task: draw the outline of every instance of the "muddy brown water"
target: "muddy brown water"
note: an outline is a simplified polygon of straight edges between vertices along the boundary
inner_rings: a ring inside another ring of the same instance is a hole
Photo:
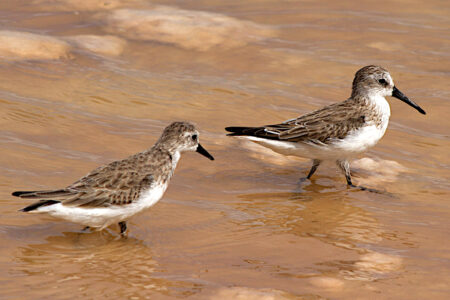
[[[2,299],[69,299],[75,298],[154,299],[448,299],[450,294],[450,218],[449,59],[449,5],[447,1],[358,1],[357,6],[336,1],[154,1],[122,1],[23,0],[0,2],[0,241],[0,294]],[[378,145],[352,163],[356,182],[389,192],[377,194],[346,189],[344,178],[334,166],[320,168],[311,182],[298,183],[311,166],[308,160],[281,157],[260,147],[224,136],[224,126],[268,124],[285,120],[348,97],[354,72],[366,64],[380,64],[390,71],[398,88],[428,111],[425,117],[396,99],[390,98],[392,114],[388,131]],[[175,120],[190,120],[200,127],[202,145],[216,157],[214,163],[195,153],[184,154],[165,197],[151,209],[130,219],[128,239],[120,239],[114,226],[105,231],[81,233],[81,226],[42,215],[27,215],[16,211],[30,202],[9,196],[13,190],[54,188],[67,185],[97,166],[151,147],[165,126]]]

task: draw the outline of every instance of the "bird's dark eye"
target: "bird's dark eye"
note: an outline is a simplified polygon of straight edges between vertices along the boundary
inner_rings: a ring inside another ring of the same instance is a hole
[[[387,84],[386,80],[384,79],[379,79],[378,82],[383,85]]]
[[[193,141],[197,141],[198,136],[195,134],[193,136],[192,134],[192,139]]]

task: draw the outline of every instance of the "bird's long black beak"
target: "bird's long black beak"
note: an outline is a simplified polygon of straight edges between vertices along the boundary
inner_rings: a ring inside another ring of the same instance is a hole
[[[209,153],[199,144],[198,145],[196,152],[197,152],[210,159],[210,160],[214,160],[214,157]]]
[[[425,115],[426,113],[421,107],[407,97],[399,90],[394,86],[392,94],[392,96],[406,103],[411,106],[417,110],[421,113]]]

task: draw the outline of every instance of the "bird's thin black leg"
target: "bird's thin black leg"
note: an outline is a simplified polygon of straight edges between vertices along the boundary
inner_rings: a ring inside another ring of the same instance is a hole
[[[321,163],[321,160],[315,159],[313,160],[313,164],[306,178],[309,179],[310,179],[313,174],[314,174],[318,167]]]
[[[347,160],[337,160],[336,163],[340,169],[341,169],[344,174],[348,185],[352,187],[357,187],[352,183],[351,179],[351,175],[350,168],[349,164]]]
[[[122,221],[118,223],[118,224],[120,228],[120,232],[123,236],[125,232],[126,232],[127,228],[127,226],[126,221]]]
[[[374,189],[365,187],[363,186],[358,186],[353,184],[351,179],[351,175],[350,168],[349,164],[347,160],[337,160],[336,163],[340,169],[341,169],[345,176],[347,183],[349,187],[357,188],[364,191],[368,191],[376,193],[380,193],[384,194],[384,192]]]

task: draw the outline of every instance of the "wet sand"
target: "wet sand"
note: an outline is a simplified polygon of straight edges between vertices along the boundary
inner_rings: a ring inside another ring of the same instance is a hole
[[[6,299],[90,298],[141,299],[448,299],[450,269],[449,216],[450,181],[449,96],[449,4],[439,1],[359,1],[357,7],[334,1],[193,1],[123,1],[22,0],[0,3],[0,224],[0,296]],[[128,239],[119,239],[116,226],[101,232],[81,232],[81,226],[42,215],[27,215],[16,211],[30,202],[9,196],[15,190],[64,187],[99,165],[127,156],[152,146],[165,126],[175,120],[189,120],[199,125],[202,145],[217,158],[213,163],[194,153],[184,154],[164,198],[154,207],[130,220]],[[368,64],[380,64],[390,71],[398,88],[427,111],[426,117],[394,98],[390,98],[392,117],[386,134],[377,146],[351,163],[357,183],[386,191],[382,195],[347,189],[342,174],[333,166],[319,168],[313,180],[299,183],[311,166],[308,159],[285,158],[256,145],[225,136],[223,127],[233,125],[258,125],[279,122],[349,97],[354,72]]]

